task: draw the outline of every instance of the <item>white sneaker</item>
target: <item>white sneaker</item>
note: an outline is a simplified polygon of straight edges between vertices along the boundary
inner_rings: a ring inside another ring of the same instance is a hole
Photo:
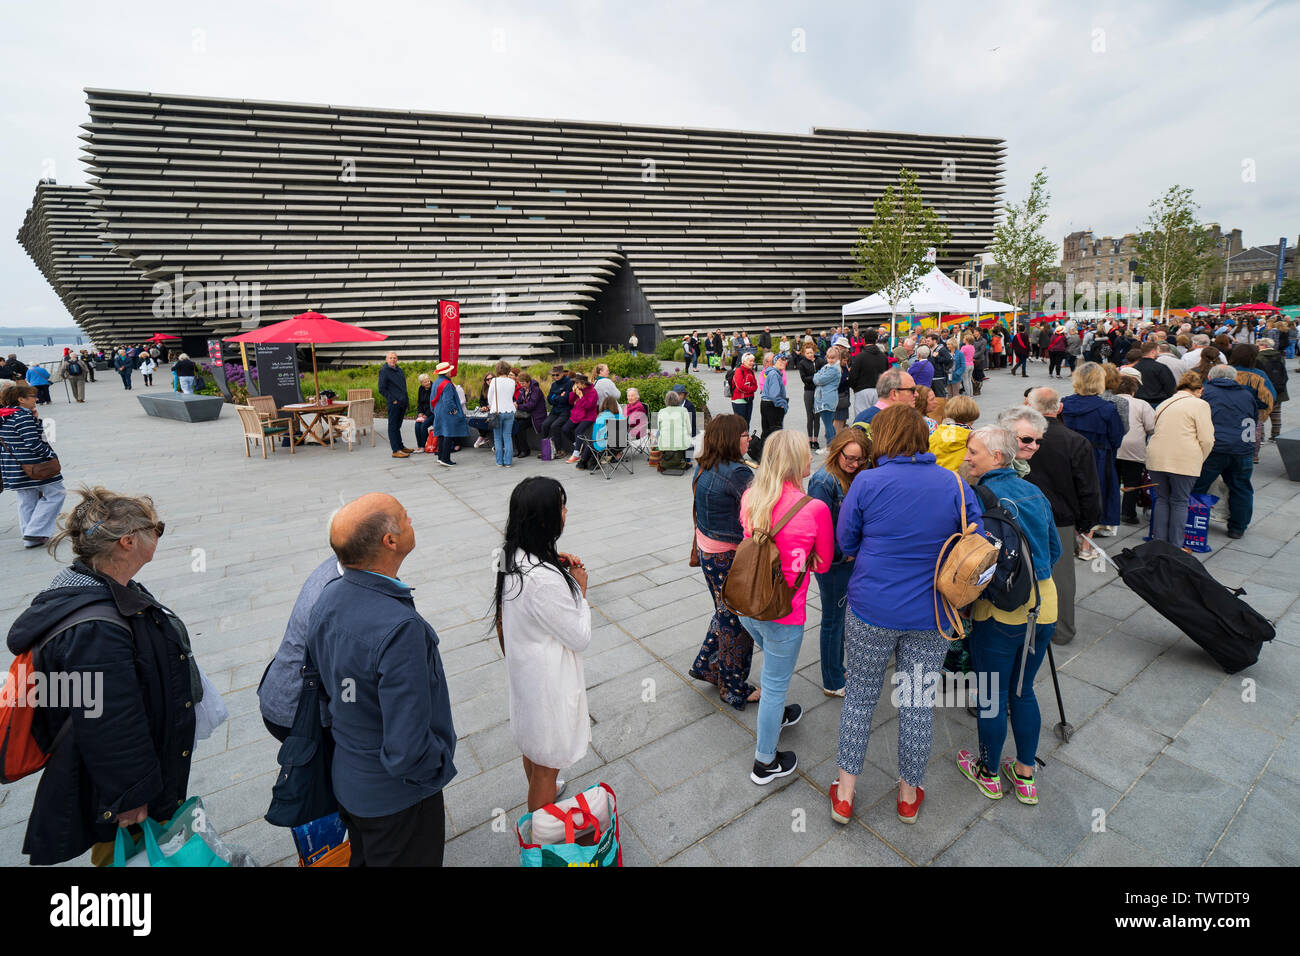
[[[480,437],[476,439],[473,448],[479,448],[484,446],[488,443],[486,439],[480,436]]]

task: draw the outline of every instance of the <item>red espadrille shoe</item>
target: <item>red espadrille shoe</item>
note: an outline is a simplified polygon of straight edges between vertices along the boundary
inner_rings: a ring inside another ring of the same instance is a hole
[[[915,801],[910,803],[906,803],[901,800],[897,800],[897,809],[899,820],[906,824],[915,824],[919,815],[919,811],[925,796],[923,788],[917,787],[917,796]]]
[[[852,816],[853,808],[853,800],[840,800],[838,796],[838,779],[830,784],[831,818],[836,822],[842,824],[848,824]]]

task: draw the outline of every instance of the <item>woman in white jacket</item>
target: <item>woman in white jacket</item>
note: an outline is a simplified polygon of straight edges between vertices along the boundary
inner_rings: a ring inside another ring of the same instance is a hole
[[[591,641],[591,614],[586,598],[587,574],[579,558],[555,550],[567,516],[564,487],[554,479],[537,475],[520,482],[512,492],[503,547],[496,554],[495,619],[506,660],[511,730],[521,753],[529,785],[528,806],[531,812],[556,801],[558,770],[576,764],[586,754],[591,736],[582,656]]]

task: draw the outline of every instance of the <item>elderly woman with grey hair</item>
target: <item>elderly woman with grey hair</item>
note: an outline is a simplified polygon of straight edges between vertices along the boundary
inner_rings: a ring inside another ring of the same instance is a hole
[[[997,420],[997,426],[1011,432],[1016,437],[1018,445],[1015,457],[1011,463],[1018,477],[1023,478],[1030,472],[1029,460],[1038,449],[1048,426],[1047,419],[1035,409],[1026,405],[1010,407],[1000,413]]]
[[[989,426],[973,431],[967,442],[966,466],[986,514],[992,498],[1014,517],[1028,543],[1035,584],[1026,603],[1010,611],[997,605],[989,594],[979,597],[972,607],[971,652],[979,690],[978,755],[962,749],[957,755],[958,768],[987,798],[1001,799],[1003,775],[1021,803],[1037,804],[1038,796],[1034,777],[1041,718],[1033,686],[1034,677],[1051,642],[1057,619],[1057,593],[1050,574],[1062,551],[1050,504],[1039,488],[1016,476],[1013,466],[1020,445],[1016,433],[1000,426]],[[1016,758],[1001,759],[1009,718],[1016,748]]]

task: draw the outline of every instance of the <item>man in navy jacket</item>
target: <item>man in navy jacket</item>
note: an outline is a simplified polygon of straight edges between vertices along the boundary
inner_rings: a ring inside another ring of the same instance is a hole
[[[404,446],[401,431],[403,422],[409,403],[409,399],[405,377],[398,366],[397,352],[388,352],[385,365],[381,366],[378,378],[378,391],[386,402],[388,421],[388,432],[393,458],[408,458],[414,450]]]
[[[446,679],[438,650],[438,636],[415,608],[410,587],[396,578],[403,560],[415,548],[414,530],[405,509],[390,495],[372,493],[343,506],[331,522],[330,541],[344,573],[326,585],[310,616],[306,649],[320,672],[328,703],[334,746],[332,784],[351,840],[351,866],[441,866],[444,846],[444,811],[442,791],[454,776],[455,734]]]
[[[1213,449],[1204,462],[1200,476],[1192,489],[1192,494],[1205,494],[1215,479],[1221,476],[1228,488],[1228,537],[1241,539],[1251,520],[1253,511],[1253,489],[1251,481],[1255,446],[1255,431],[1258,427],[1258,404],[1254,390],[1236,381],[1237,369],[1224,365],[1210,369],[1201,397],[1210,405],[1215,437]]]

